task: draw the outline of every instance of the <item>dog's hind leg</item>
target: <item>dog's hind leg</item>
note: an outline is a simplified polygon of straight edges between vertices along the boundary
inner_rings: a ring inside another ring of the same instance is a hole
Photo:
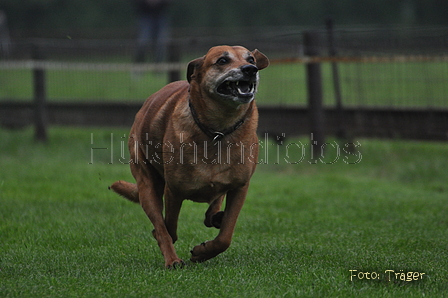
[[[111,189],[115,192],[127,199],[133,202],[138,203],[139,203],[139,198],[138,189],[136,184],[123,181],[119,180],[121,181],[117,181],[110,186],[109,189]]]
[[[222,196],[212,202],[209,207],[207,211],[206,211],[204,223],[206,227],[214,227],[218,229],[221,227],[221,224],[224,213],[223,211],[220,211],[224,198],[224,194]]]

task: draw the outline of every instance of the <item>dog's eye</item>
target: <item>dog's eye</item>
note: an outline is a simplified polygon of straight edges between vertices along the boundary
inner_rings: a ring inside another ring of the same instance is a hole
[[[255,64],[255,59],[252,57],[248,57],[247,60],[248,63]]]
[[[222,57],[217,60],[216,64],[220,65],[224,65],[229,63],[230,61],[229,59],[225,57]]]

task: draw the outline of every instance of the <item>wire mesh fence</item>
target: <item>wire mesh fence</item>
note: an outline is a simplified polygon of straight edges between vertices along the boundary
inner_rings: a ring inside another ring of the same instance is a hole
[[[142,101],[167,83],[169,71],[178,71],[183,80],[188,61],[204,54],[209,47],[220,43],[241,44],[251,49],[257,48],[269,56],[273,62],[271,66],[262,72],[259,93],[257,99],[260,105],[304,106],[307,101],[305,83],[305,64],[313,62],[304,56],[302,31],[286,30],[266,32],[263,36],[243,35],[228,37],[187,37],[174,40],[181,54],[179,62],[154,64],[150,62],[139,64],[131,63],[136,43],[129,40],[23,40],[12,43],[9,58],[0,60],[0,100],[30,100],[33,96],[32,71],[37,68],[46,70],[46,96],[49,101]],[[361,29],[344,29],[335,31],[336,59],[328,60],[328,42],[325,30],[319,30],[321,42],[319,50],[323,58],[319,58],[322,64],[324,105],[335,106],[335,98],[331,63],[338,63],[339,80],[343,105],[355,106],[410,107],[429,108],[448,107],[448,86],[448,28],[414,28],[400,30],[380,29],[375,30]],[[40,61],[33,60],[36,49],[40,52]]]
[[[136,48],[135,42],[127,40],[94,41],[88,40],[19,40],[8,46],[9,52],[0,61],[0,124],[9,127],[23,127],[35,119],[36,127],[44,127],[47,118],[52,124],[65,125],[122,125],[129,126],[136,112],[146,98],[172,80],[185,78],[188,61],[205,54],[211,46],[222,44],[241,44],[250,49],[258,48],[271,59],[271,66],[261,72],[257,102],[260,109],[259,131],[271,131],[296,135],[315,131],[314,120],[325,114],[318,123],[322,133],[338,134],[342,131],[352,135],[446,140],[448,133],[448,28],[414,28],[403,30],[391,30],[343,29],[334,31],[333,41],[326,30],[312,30],[314,41],[312,52],[304,36],[312,32],[293,29],[265,30],[262,35],[251,32],[232,36],[184,37],[171,40],[166,57],[172,59],[161,63],[151,63],[151,57],[144,63],[132,63]],[[313,87],[321,99],[323,109],[313,111],[310,96]],[[310,67],[319,72],[319,79],[310,83]],[[48,109],[45,113],[45,101]]]

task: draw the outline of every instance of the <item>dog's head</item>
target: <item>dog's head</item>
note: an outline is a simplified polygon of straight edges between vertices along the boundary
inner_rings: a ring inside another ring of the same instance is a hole
[[[252,52],[241,46],[218,46],[210,49],[206,55],[192,61],[188,64],[187,75],[188,82],[191,84],[191,88],[200,88],[209,97],[214,99],[221,100],[228,104],[234,105],[247,104],[253,100],[256,92],[259,78],[258,71],[265,68],[269,65],[269,61],[267,57],[256,49]]]

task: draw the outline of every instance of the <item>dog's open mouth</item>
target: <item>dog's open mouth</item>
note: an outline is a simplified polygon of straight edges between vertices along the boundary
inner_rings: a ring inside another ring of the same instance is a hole
[[[253,97],[256,89],[256,82],[243,80],[235,81],[227,80],[222,83],[222,84],[218,86],[217,91],[219,93],[226,96],[230,96],[248,98]]]

